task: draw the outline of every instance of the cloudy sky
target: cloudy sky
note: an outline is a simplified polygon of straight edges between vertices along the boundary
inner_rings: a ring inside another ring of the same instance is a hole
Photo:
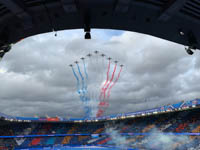
[[[56,38],[53,33],[43,34],[28,38],[14,45],[11,51],[5,56],[0,65],[0,111],[9,115],[20,116],[32,116],[36,115],[41,116],[47,115],[52,116],[58,115],[64,117],[83,117],[84,113],[83,106],[76,91],[76,81],[70,68],[68,65],[81,57],[93,52],[97,50],[119,61],[125,65],[122,72],[121,77],[117,84],[113,88],[110,99],[110,105],[105,114],[111,114],[129,112],[175,103],[179,101],[192,99],[200,97],[200,70],[200,54],[197,50],[191,57],[184,51],[184,46],[156,38],[141,34],[130,32],[107,30],[92,30],[92,40],[83,40],[84,35],[82,30],[75,30],[71,31],[65,31],[59,32]],[[100,74],[94,67],[93,73]]]

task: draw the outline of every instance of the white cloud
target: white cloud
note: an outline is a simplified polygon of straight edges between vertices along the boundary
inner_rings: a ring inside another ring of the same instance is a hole
[[[0,106],[1,112],[13,115],[33,116],[34,114],[43,115],[48,114],[54,116],[58,114],[62,116],[79,117],[83,116],[83,104],[80,102],[79,97],[76,93],[76,81],[68,65],[88,54],[96,50],[106,54],[116,60],[125,65],[122,72],[121,77],[116,85],[112,90],[110,101],[110,107],[105,114],[110,114],[134,111],[141,109],[151,108],[157,106],[176,102],[183,99],[191,99],[199,97],[199,85],[200,77],[199,66],[200,62],[199,59],[200,55],[198,51],[192,56],[187,55],[183,46],[141,34],[128,32],[118,32],[103,30],[95,30],[92,32],[94,40],[83,40],[83,31],[79,30],[74,31],[66,31],[58,33],[58,37],[54,37],[52,33],[31,37],[17,44],[13,47],[12,51],[7,54],[1,63],[0,76],[0,84],[1,82],[0,93],[1,104]],[[90,73],[96,78],[99,74],[99,68],[91,67],[94,71]]]

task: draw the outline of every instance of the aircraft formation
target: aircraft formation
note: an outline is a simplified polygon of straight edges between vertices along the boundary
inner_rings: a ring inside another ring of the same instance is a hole
[[[106,110],[109,106],[109,101],[113,87],[115,86],[119,79],[124,65],[120,64],[120,66],[118,60],[112,61],[112,57],[108,57],[104,54],[97,51],[92,52],[94,53],[90,53],[85,56],[80,58],[80,61],[76,60],[74,63],[69,65],[71,68],[76,81],[76,91],[79,96],[84,108],[85,113],[85,117],[99,117],[103,115]]]

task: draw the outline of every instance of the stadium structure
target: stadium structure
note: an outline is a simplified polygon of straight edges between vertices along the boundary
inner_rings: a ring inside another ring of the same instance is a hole
[[[67,29],[84,29],[86,39],[92,38],[92,34],[91,29],[95,28],[106,29],[113,29],[133,31],[150,35],[164,39],[187,46],[186,50],[188,54],[193,54],[193,50],[200,49],[200,33],[199,29],[200,21],[200,2],[197,0],[0,0],[0,55],[1,59],[10,50],[12,45],[25,38],[41,33],[54,32]],[[137,149],[141,150],[146,149],[155,150],[166,149],[183,150],[185,149],[196,150],[200,149],[200,142],[199,138],[200,130],[200,120],[199,116],[200,108],[200,100],[197,99],[189,101],[147,110],[130,113],[91,118],[79,119],[67,119],[58,117],[52,118],[41,117],[37,118],[33,118],[17,117],[1,114],[0,129],[0,149],[4,150],[17,149],[72,149],[110,149]]]
[[[43,33],[68,29],[77,29],[82,28],[86,32],[85,37],[87,39],[91,38],[90,32],[92,28],[107,29],[115,29],[132,31],[147,34],[171,41],[188,46],[187,52],[192,55],[192,49],[200,48],[200,33],[199,29],[200,21],[200,2],[197,0],[100,0],[102,1],[96,0],[0,0],[0,34],[1,58],[7,52],[9,51],[11,43],[15,43],[24,38],[38,34]]]
[[[4,150],[15,149],[25,149],[23,150],[32,149],[83,149],[117,149],[143,150],[148,149],[153,150],[168,149],[175,150],[196,149],[194,150],[200,149],[200,142],[199,138],[200,134],[199,116],[200,108],[200,99],[196,99],[194,100],[188,101],[147,110],[129,113],[113,115],[96,118],[75,119],[71,118],[66,119],[58,117],[52,118],[41,117],[37,118],[14,117],[3,114],[1,114],[0,132],[0,149]],[[173,141],[169,142],[166,138],[172,138]],[[164,141],[160,140],[164,137]]]

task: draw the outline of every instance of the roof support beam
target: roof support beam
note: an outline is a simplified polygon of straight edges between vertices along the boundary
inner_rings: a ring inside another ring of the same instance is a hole
[[[160,21],[166,22],[167,21],[175,14],[178,13],[178,12],[183,6],[187,0],[171,0],[167,6],[164,10],[160,15],[158,19]]]
[[[0,0],[0,4],[1,3],[5,6],[15,15],[19,18],[24,20],[23,24],[24,28],[24,29],[31,28],[33,24],[32,23],[32,17],[29,13],[25,11],[25,8],[24,8],[17,3],[16,0]]]
[[[130,5],[130,0],[118,0],[114,2],[116,3],[115,7],[115,13],[122,13],[123,14],[128,12]]]
[[[61,2],[65,11],[67,14],[72,13],[76,13],[77,11],[77,9],[76,4],[74,0],[61,0]]]
[[[23,8],[17,4],[18,3],[14,0],[0,0],[0,4],[1,3],[5,6],[14,14],[20,18],[28,17],[32,17],[23,9],[25,8]]]

